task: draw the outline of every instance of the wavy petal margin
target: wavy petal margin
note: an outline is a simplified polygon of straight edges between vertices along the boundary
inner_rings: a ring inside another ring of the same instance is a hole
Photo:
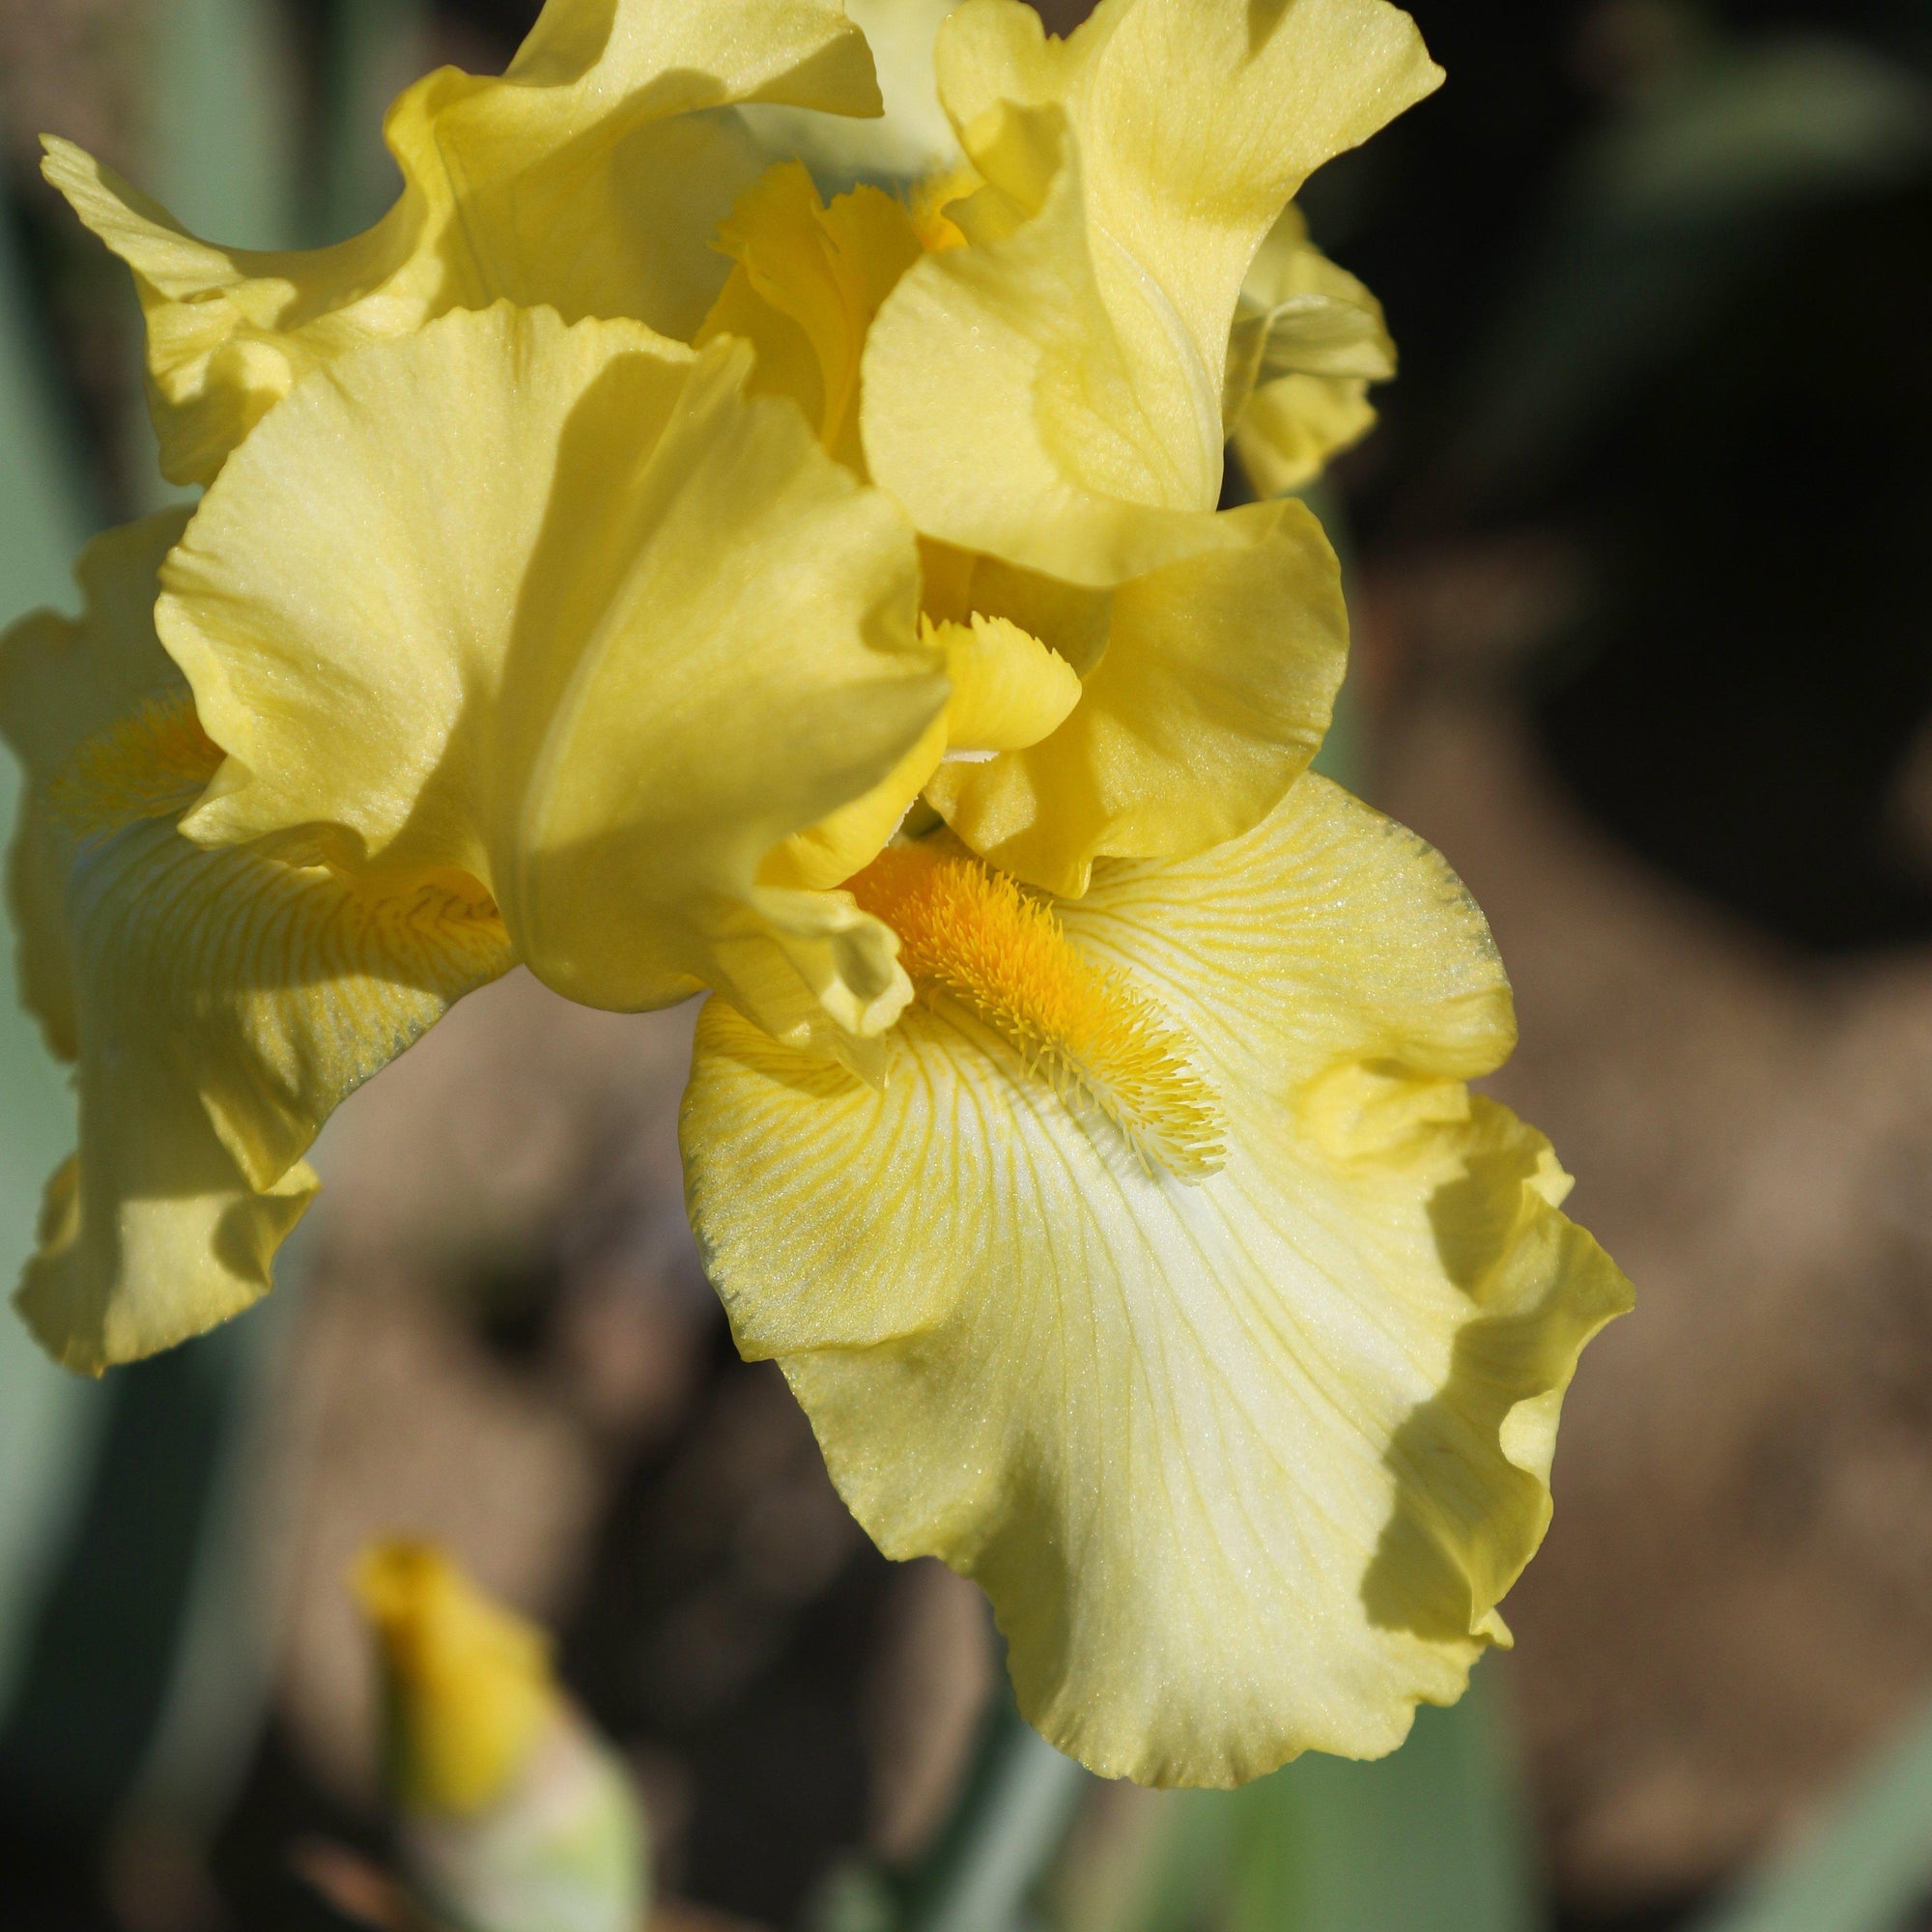
[[[419,1036],[454,1000],[510,965],[508,938],[489,902],[428,884],[401,893],[363,889],[319,867],[286,864],[255,848],[204,852],[176,830],[220,757],[200,730],[185,682],[156,642],[152,618],[158,568],[184,519],[174,510],[97,539],[77,567],[87,605],[78,621],[40,612],[0,638],[0,728],[27,768],[26,803],[12,857],[12,902],[20,934],[23,991],[59,1057],[76,1062],[80,1147],[53,1177],[16,1304],[43,1345],[66,1366],[91,1373],[159,1350],[239,1313],[270,1289],[271,1258],[317,1189],[302,1154],[332,1107]]]
[[[941,29],[936,55],[942,99],[986,188],[951,212],[971,243],[917,264],[883,306],[865,361],[864,444],[871,474],[904,502],[923,534],[1087,584],[1118,583],[1201,548],[1221,481],[1224,369],[1241,284],[1255,251],[1313,168],[1370,135],[1441,81],[1410,18],[1379,0],[1106,0],[1067,41],[1052,41],[1021,0],[968,0]]]
[[[726,273],[710,245],[716,228],[766,157],[731,103],[787,103],[841,115],[877,116],[882,106],[865,38],[836,3],[803,0],[551,0],[501,79],[441,69],[413,83],[389,107],[384,133],[405,182],[402,197],[374,228],[328,248],[272,253],[219,246],[191,237],[167,212],[69,142],[49,138],[43,172],[89,228],[132,270],[148,326],[151,396],[165,474],[177,482],[207,482],[271,405],[308,370],[366,342],[405,334],[451,308],[484,308],[499,298],[556,308],[567,317],[628,317],[683,339],[696,329]]]
[[[1106,647],[1083,679],[1080,700],[1058,729],[1039,743],[980,764],[944,766],[927,786],[926,796],[967,844],[1029,883],[1068,897],[1084,894],[1097,859],[1189,856],[1245,831],[1264,815],[1305,769],[1324,736],[1347,663],[1348,622],[1336,559],[1318,520],[1300,503],[1275,502],[1225,513],[1214,520],[1231,542],[1129,581],[1111,593]]]

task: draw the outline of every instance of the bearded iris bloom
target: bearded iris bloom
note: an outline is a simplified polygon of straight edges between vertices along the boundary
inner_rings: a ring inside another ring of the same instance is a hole
[[[714,1003],[701,1021],[683,1127],[692,1222],[743,1351],[781,1362],[853,1511],[890,1555],[938,1554],[992,1596],[1023,1712],[1051,1741],[1100,1773],[1163,1783],[1237,1784],[1308,1748],[1374,1756],[1399,1744],[1417,1701],[1452,1702],[1482,1647],[1508,1639],[1496,1606],[1543,1535],[1557,1410],[1581,1346],[1630,1300],[1622,1275],[1558,1209],[1568,1182],[1544,1141],[1464,1085],[1501,1063],[1515,1037],[1507,986],[1479,915],[1437,857],[1303,768],[1326,723],[1345,642],[1332,556],[1298,504],[1217,511],[1224,435],[1264,489],[1285,488],[1366,427],[1364,390],[1393,366],[1374,298],[1313,251],[1288,201],[1309,169],[1435,84],[1410,22],[1387,7],[1311,0],[1276,10],[1116,0],[1062,43],[1013,0],[968,0],[938,34],[938,88],[980,185],[931,223],[859,189],[824,207],[802,177],[761,183],[725,231],[737,266],[706,326],[759,344],[758,382],[798,401],[832,450],[900,497],[921,528],[928,615],[996,614],[1052,644],[1083,687],[1056,731],[986,762],[938,764],[923,787],[948,830],[893,846],[846,885],[897,934],[917,1000],[889,1037],[883,1083],[784,1049]]]
[[[1374,298],[1309,247],[1291,202],[1306,174],[1437,84],[1412,21],[1381,0],[1108,0],[1065,43],[1016,0],[968,0],[938,28],[930,78],[952,134],[884,127],[871,164],[939,166],[939,185],[823,195],[804,164],[697,169],[715,139],[751,154],[810,109],[871,102],[842,18],[804,0],[554,0],[502,83],[432,76],[391,112],[408,188],[389,221],[343,249],[266,261],[205,248],[65,153],[52,170],[142,282],[161,423],[178,473],[215,478],[189,525],[151,535],[131,590],[82,628],[136,642],[154,683],[40,742],[39,632],[10,647],[1,696],[43,794],[18,866],[34,960],[67,962],[67,1034],[82,1059],[83,1157],[56,1185],[28,1313],[57,1353],[87,1367],[166,1344],[258,1293],[302,1180],[295,1163],[329,1105],[474,981],[519,959],[567,996],[631,1009],[709,988],[682,1125],[692,1220],[744,1351],[781,1362],[852,1510],[892,1555],[934,1552],[988,1588],[1027,1717],[1094,1769],[1160,1783],[1238,1783],[1309,1747],[1370,1756],[1399,1743],[1416,1702],[1453,1700],[1545,1527],[1557,1409],[1583,1342],[1629,1302],[1624,1278],[1558,1208],[1568,1181],[1542,1139],[1468,1089],[1512,1044],[1510,995],[1479,915],[1438,857],[1305,769],[1326,726],[1347,646],[1338,567],[1316,520],[1279,493],[1366,427],[1366,388],[1394,366]],[[224,867],[388,909],[355,967],[387,1001],[377,1022],[337,993],[342,954],[238,947]],[[170,1105],[226,1157],[225,1193],[90,1157],[92,1118],[133,1147]],[[156,870],[128,869],[110,948],[89,894],[133,799]],[[472,923],[475,954],[386,952],[398,906]],[[173,1022],[152,1088],[120,1104],[122,1054],[88,1045]],[[160,923],[168,867],[207,867],[208,932]],[[259,1159],[202,1064],[227,1068],[283,1136]],[[1219,509],[1227,439],[1266,501]],[[901,55],[944,9],[907,5]]]

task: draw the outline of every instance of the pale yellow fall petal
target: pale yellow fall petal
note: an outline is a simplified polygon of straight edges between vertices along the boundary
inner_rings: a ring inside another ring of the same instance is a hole
[[[151,392],[166,474],[178,481],[207,481],[270,406],[308,369],[366,341],[402,335],[452,307],[482,308],[500,297],[579,316],[628,316],[683,338],[700,323],[726,271],[709,244],[716,227],[765,158],[730,102],[781,101],[840,114],[877,114],[880,102],[864,39],[837,5],[817,0],[552,0],[501,79],[441,69],[416,82],[392,103],[384,131],[406,183],[401,198],[377,226],[333,247],[274,253],[215,246],[189,236],[166,212],[68,142],[49,140],[45,173],[88,226],[132,269],[148,324]]]
[[[50,1052],[66,1062],[78,1055],[78,1030],[65,917],[67,837],[48,797],[48,787],[85,745],[149,706],[174,703],[183,688],[180,672],[155,639],[152,616],[160,561],[184,529],[189,511],[181,507],[107,531],[84,548],[73,569],[85,613],[80,625],[51,611],[37,611],[10,628],[0,659],[0,727],[28,774],[7,867],[22,1002],[40,1019]]]
[[[910,272],[882,309],[867,356],[864,436],[872,474],[904,501],[923,533],[1089,584],[1117,582],[1199,549],[1220,487],[1224,368],[1240,288],[1252,256],[1308,173],[1426,95],[1440,79],[1407,15],[1378,0],[1108,0],[1065,42],[1051,41],[1021,0],[967,0],[941,29],[936,52],[941,97],[986,188],[952,212],[973,246],[930,257]]]
[[[0,639],[0,726],[28,770],[27,795],[12,860],[13,905],[20,930],[23,990],[60,1057],[77,1062],[79,1151],[53,1178],[16,1304],[43,1345],[68,1366],[92,1373],[172,1345],[241,1311],[270,1288],[271,1257],[316,1189],[301,1156],[331,1108],[433,1023],[456,998],[512,963],[506,935],[488,901],[425,885],[401,893],[365,891],[317,867],[285,864],[253,848],[205,852],[176,829],[221,758],[199,727],[185,685],[156,640],[152,618],[158,562],[183,523],[173,511],[97,540],[78,567],[88,608],[78,621],[38,614]]]
[[[1108,865],[1084,901],[1031,912],[988,882],[977,935],[971,895],[907,927],[919,1001],[892,1036],[881,1087],[777,1047],[715,1001],[703,1014],[682,1128],[694,1226],[744,1351],[778,1358],[811,1418],[841,1495],[889,1555],[938,1554],[992,1595],[1022,1711],[1054,1743],[1101,1774],[1176,1784],[1232,1784],[1309,1748],[1374,1756],[1401,1742],[1416,1701],[1453,1701],[1483,1646],[1506,1639],[1495,1607],[1544,1533],[1556,1412],[1582,1343],[1630,1301],[1627,1283],[1556,1206],[1566,1182],[1543,1140],[1461,1084],[1497,1065],[1514,1038],[1508,991],[1479,915],[1435,854],[1312,775],[1250,834],[1190,861]],[[1218,1133],[1218,1162],[1170,1162],[1121,1125],[1190,1110]],[[1093,1076],[1052,1077],[1087,1038]]]
[[[622,1009],[668,1004],[707,983],[743,1000],[780,1034],[795,1037],[806,1002],[826,1025],[890,1020],[890,942],[842,905],[772,923],[753,888],[767,851],[875,785],[921,738],[947,696],[939,655],[917,639],[917,548],[899,511],[826,456],[788,403],[742,396],[750,353],[726,341],[696,353],[624,322],[579,322],[507,306],[443,317],[407,340],[370,346],[302,384],[229,461],[169,562],[156,621],[228,759],[185,829],[211,845],[267,838],[372,880],[474,879],[493,896],[531,970],[569,997]]]
[[[855,470],[864,473],[859,440],[860,365],[866,335],[882,300],[923,250],[906,206],[873,186],[861,186],[825,204],[805,166],[796,162],[776,165],[747,191],[719,232],[718,243],[738,265],[696,338],[699,346],[725,332],[748,335],[759,352],[753,392],[791,394],[817,428],[824,447]],[[810,349],[810,360],[798,356],[793,330]]]
[[[1186,856],[1243,832],[1267,811],[1306,767],[1323,737],[1347,659],[1347,617],[1332,552],[1313,516],[1298,502],[1274,502],[1225,513],[1216,520],[1243,548],[1219,547],[1133,580],[1114,591],[1105,650],[1083,679],[1079,702],[1057,730],[1037,744],[979,765],[945,765],[927,785],[927,796],[966,844],[1032,883],[1069,896],[1083,893],[1096,858]]]

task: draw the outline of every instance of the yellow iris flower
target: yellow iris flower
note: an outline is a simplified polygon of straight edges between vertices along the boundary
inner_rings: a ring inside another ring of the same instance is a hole
[[[579,323],[498,304],[345,355],[297,387],[232,457],[185,529],[180,512],[100,540],[83,563],[84,618],[29,618],[0,648],[0,722],[31,774],[26,828],[14,865],[27,989],[57,1052],[79,1061],[81,1152],[55,1179],[20,1305],[53,1354],[88,1371],[153,1351],[227,1318],[267,1289],[270,1258],[315,1188],[299,1157],[329,1110],[469,988],[519,959],[572,998],[633,1009],[717,988],[776,1036],[857,1061],[911,996],[891,931],[846,897],[758,878],[768,853],[876,784],[924,734],[947,697],[941,648],[916,628],[917,547],[897,509],[824,455],[790,406],[741,394],[750,355],[741,343],[690,351],[631,323]]]
[[[784,103],[845,115],[878,115],[881,101],[865,40],[834,0],[551,0],[500,79],[440,69],[400,94],[385,118],[385,138],[406,183],[400,199],[373,229],[329,248],[285,252],[252,251],[205,243],[71,143],[49,139],[44,172],[84,221],[133,271],[147,321],[151,395],[166,475],[179,482],[207,482],[263,414],[302,374],[365,342],[407,334],[450,308],[484,308],[498,298],[555,307],[567,319],[626,316],[686,340],[704,315],[725,271],[709,246],[717,225],[767,157],[735,103]]]
[[[1167,1783],[1236,1783],[1308,1747],[1373,1755],[1400,1742],[1416,1702],[1453,1699],[1545,1527],[1557,1408],[1582,1344],[1630,1300],[1624,1278],[1557,1208],[1568,1182],[1542,1139],[1465,1087],[1513,1041],[1510,995],[1479,915],[1435,854],[1306,770],[1340,681],[1347,631],[1333,552],[1298,502],[1218,510],[1225,442],[1271,496],[1357,434],[1391,354],[1372,297],[1310,249],[1289,203],[1305,176],[1438,81],[1409,18],[1379,0],[1108,0],[1064,43],[1017,0],[967,0],[938,27],[930,75],[959,152],[919,120],[923,42],[944,7],[906,0],[890,90],[918,109],[852,168],[941,165],[952,186],[903,200],[862,185],[827,204],[804,164],[756,171],[804,107],[876,107],[866,50],[836,9],[803,0],[554,0],[502,82],[432,75],[391,110],[407,191],[387,221],[341,249],[270,259],[207,248],[69,150],[49,169],[141,281],[163,437],[175,474],[214,479],[199,510],[105,538],[83,564],[88,613],[18,627],[0,654],[0,721],[31,773],[15,882],[29,997],[81,1071],[82,1150],[56,1179],[21,1303],[54,1352],[89,1369],[166,1345],[247,1303],[314,1184],[298,1157],[330,1107],[472,985],[519,959],[571,998],[629,1009],[710,988],[682,1123],[692,1217],[743,1350],[781,1360],[852,1510],[892,1555],[936,1552],[989,1589],[1028,1718],[1096,1771]],[[949,829],[899,831],[922,797]]]
[[[1452,1702],[1482,1647],[1508,1639],[1495,1606],[1542,1538],[1559,1404],[1583,1342],[1630,1302],[1627,1283],[1590,1238],[1556,1210],[1568,1182],[1542,1138],[1463,1085],[1501,1062],[1515,1037],[1508,988],[1479,913],[1433,851],[1313,774],[1251,832],[1188,861],[1106,862],[1077,902],[1027,894],[944,838],[893,848],[852,884],[856,898],[894,924],[919,997],[893,1033],[882,1085],[782,1046],[716,1001],[702,1014],[682,1127],[692,1222],[744,1353],[777,1358],[812,1421],[840,1493],[888,1555],[938,1554],[992,1596],[1022,1710],[1048,1739],[1099,1773],[1163,1783],[1231,1785],[1310,1748],[1374,1756],[1400,1743],[1416,1701]]]

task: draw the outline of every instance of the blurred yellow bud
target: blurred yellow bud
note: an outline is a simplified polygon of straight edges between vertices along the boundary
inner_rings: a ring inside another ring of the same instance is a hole
[[[380,1647],[386,1704],[385,1775],[395,1801],[405,1811],[445,1815],[470,1815],[497,1804],[518,1779],[557,1702],[545,1633],[485,1596],[442,1551],[431,1544],[394,1539],[366,1547],[354,1567],[353,1588]]]
[[[380,1647],[386,1689],[386,1782],[400,1817],[399,1850],[409,1880],[437,1920],[476,1932],[638,1932],[649,1895],[647,1831],[629,1775],[619,1755],[578,1712],[554,1681],[547,1634],[484,1595],[442,1551],[428,1543],[395,1540],[369,1546],[355,1564],[353,1585]]]

